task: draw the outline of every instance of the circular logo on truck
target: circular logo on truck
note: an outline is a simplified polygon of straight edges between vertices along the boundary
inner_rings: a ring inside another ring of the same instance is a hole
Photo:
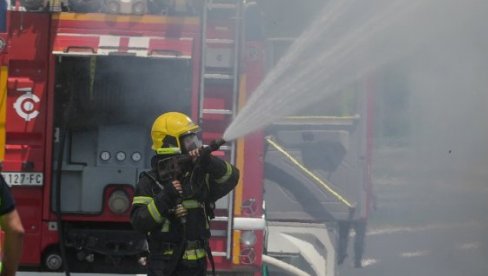
[[[39,103],[40,101],[39,97],[31,93],[29,93],[21,96],[16,100],[13,106],[16,111],[18,115],[26,121],[29,121],[35,118],[39,115],[39,111],[37,110],[36,109],[36,103]]]

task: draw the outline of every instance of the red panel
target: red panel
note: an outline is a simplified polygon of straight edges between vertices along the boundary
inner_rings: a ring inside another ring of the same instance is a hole
[[[129,37],[121,37],[120,40],[120,46],[119,51],[122,52],[127,52],[129,49]]]
[[[211,98],[207,97],[204,99],[203,108],[206,109],[232,109],[226,103],[226,99],[222,98]],[[228,116],[229,115],[217,114],[204,114],[203,116],[205,120],[216,120],[220,121],[225,120],[226,116]]]
[[[10,78],[7,96],[6,151],[4,166],[4,170],[9,171],[17,171],[21,169],[21,165],[26,162],[31,162],[33,167],[28,170],[42,171],[44,167],[43,157],[44,149],[46,110],[45,89],[46,81],[41,79],[36,81],[25,82],[20,85],[14,78]],[[10,70],[19,70],[21,73],[25,67],[20,66],[16,66],[15,62],[11,62]],[[28,87],[30,91],[20,91],[18,90]]]
[[[245,137],[245,149],[244,166],[245,170],[243,176],[242,175],[244,185],[243,192],[243,202],[250,198],[255,198],[257,210],[253,217],[261,217],[262,213],[263,187],[263,166],[264,168],[263,159],[264,143],[263,134],[260,132],[256,132]],[[246,42],[246,48],[244,66],[246,74],[246,87],[249,99],[251,93],[257,88],[265,74],[264,69],[264,47],[262,43],[258,42]]]
[[[42,13],[11,12],[8,42],[9,75],[7,91],[6,151],[3,171],[13,171],[30,170],[38,172],[44,172],[45,164],[46,125],[47,113],[47,67],[49,43],[49,13]],[[45,186],[28,187],[24,186],[13,186],[12,190],[26,233],[24,241],[24,250],[21,262],[24,265],[39,265],[41,256],[42,219],[43,191]]]
[[[9,73],[7,97],[6,149],[4,171],[18,171],[22,169],[37,171],[41,172],[44,168],[43,156],[44,152],[46,112],[46,76],[47,56],[49,44],[48,40],[49,14],[12,12],[10,17],[9,44]]]
[[[54,109],[50,107],[47,111],[47,117],[49,118],[46,123],[46,141],[45,145],[46,147],[45,156],[44,160],[46,165],[45,172],[45,187],[43,195],[45,199],[43,207],[43,216],[42,218],[44,221],[48,219],[50,215],[52,187],[51,183],[53,183],[52,176],[52,167],[53,143],[52,143],[54,136],[54,120],[52,119],[54,115]],[[53,94],[55,83],[55,61],[56,57],[54,55],[50,55],[49,61],[48,82],[48,91],[52,93],[47,94],[46,101],[47,99],[48,106],[54,106],[54,92]],[[46,232],[43,236],[43,245],[46,244],[46,238],[47,240]],[[48,234],[52,234],[51,232],[47,232]]]
[[[99,40],[98,36],[90,36],[56,35],[54,40],[53,47],[53,52],[61,52],[76,51],[76,49],[81,49],[93,50],[93,54],[98,50]]]
[[[256,211],[252,217],[261,217],[262,215],[263,187],[263,166],[264,168],[263,159],[263,151],[264,147],[263,140],[263,134],[259,132],[246,136],[245,141],[246,144],[245,149],[244,166],[245,170],[242,176],[244,185],[243,192],[243,198],[242,202],[244,202],[248,199],[253,198],[256,200]]]
[[[222,133],[220,132],[204,132],[202,135],[202,140],[203,138],[204,142],[210,142],[210,141],[222,138]]]
[[[58,34],[54,37],[53,52],[79,52],[96,54],[100,47],[100,36],[92,35],[91,36]],[[179,39],[165,38],[151,38],[146,48],[141,50],[146,50],[149,56],[165,55],[186,56],[188,57],[192,55],[192,40],[188,39],[183,40]],[[133,49],[129,48],[130,37],[120,37],[118,44],[113,50],[120,52],[126,52]],[[114,38],[118,38],[116,35]]]
[[[47,53],[49,45],[48,41],[49,13],[35,13],[15,12],[11,12],[10,15],[9,50],[9,60],[27,60],[39,62],[44,62],[47,58]]]
[[[42,187],[25,187],[15,186],[11,189],[15,198],[17,209],[19,213],[25,230],[24,245],[28,250],[24,250],[22,258],[22,264],[38,264],[40,261],[40,251],[41,227],[42,227],[40,218],[41,218],[42,209],[38,207],[42,205],[43,200],[42,195]]]
[[[24,77],[12,77],[7,80],[7,86],[9,90],[15,90],[19,89],[20,90],[24,89],[31,88],[33,87],[34,83],[31,79]]]
[[[176,37],[192,37],[199,32],[199,20],[196,18],[153,16],[137,16],[115,15],[87,14],[76,14],[62,13],[58,16],[56,16],[52,26],[60,33],[68,33],[89,34],[93,33],[102,34],[133,36],[153,36]]]
[[[168,52],[177,54],[179,56],[192,56],[192,40],[168,39],[159,38],[157,39],[151,39],[149,45],[148,53],[150,56],[155,54]]]

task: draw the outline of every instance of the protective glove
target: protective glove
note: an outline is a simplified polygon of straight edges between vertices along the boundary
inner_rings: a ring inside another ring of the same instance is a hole
[[[183,192],[183,188],[181,182],[178,180],[173,180],[172,182],[172,186],[173,192],[175,192],[178,196],[182,196]]]
[[[177,204],[177,205],[174,212],[176,217],[181,218],[185,217],[188,213],[188,210],[181,204]]]
[[[165,189],[161,190],[155,197],[154,195],[154,201],[157,208],[161,215],[166,217],[171,214],[173,210],[174,210],[180,196],[180,193],[175,186],[176,185],[166,185]]]

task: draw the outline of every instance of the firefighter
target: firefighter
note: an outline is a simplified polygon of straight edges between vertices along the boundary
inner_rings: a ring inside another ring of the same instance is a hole
[[[171,112],[160,115],[154,122],[151,131],[152,147],[156,154],[151,159],[151,171],[141,173],[133,201],[133,207],[131,211],[131,223],[136,230],[146,233],[149,250],[148,261],[148,276],[173,275],[206,275],[207,264],[206,257],[208,257],[214,271],[213,262],[208,242],[210,235],[209,222],[213,215],[214,202],[228,193],[238,184],[239,172],[234,166],[210,154],[202,154],[202,147],[197,135],[199,128],[189,117],[184,114],[176,112]]]
[[[22,225],[20,217],[15,207],[14,201],[10,192],[10,190],[2,175],[0,175],[0,223],[1,229],[4,233],[4,239],[3,244],[0,244],[0,257],[4,256],[0,263],[0,276],[12,276],[16,274],[19,262],[22,254],[23,246],[24,229]]]
[[[352,227],[355,231],[354,242],[354,268],[362,268],[362,260],[364,251],[367,222],[367,218],[360,218],[355,220],[349,221],[342,221],[342,220],[338,222],[338,230],[339,234],[338,241],[338,264],[341,265],[347,257],[347,253],[350,231]]]

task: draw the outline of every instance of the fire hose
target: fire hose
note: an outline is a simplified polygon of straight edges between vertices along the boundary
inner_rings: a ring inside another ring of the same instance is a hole
[[[263,263],[266,263],[270,265],[278,268],[286,272],[299,276],[308,276],[309,274],[298,268],[285,262],[270,256],[262,254],[262,259]]]

